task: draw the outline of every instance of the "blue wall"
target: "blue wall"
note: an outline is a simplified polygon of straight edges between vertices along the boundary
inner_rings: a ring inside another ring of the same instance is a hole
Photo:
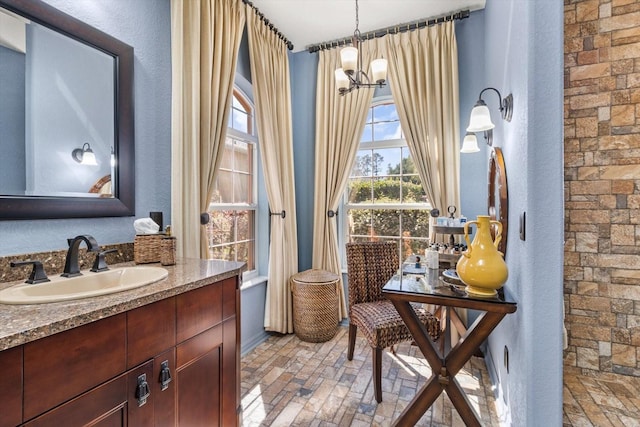
[[[150,211],[164,211],[165,223],[170,224],[171,140],[171,60],[170,37],[170,0],[83,0],[45,0],[51,5],[133,46],[135,58],[134,66],[136,170],[136,217],[146,217]],[[93,235],[101,245],[133,241],[135,233],[133,227],[134,217],[115,218],[21,221],[0,221],[0,256],[50,250],[66,249],[66,238],[85,233]]]
[[[309,269],[312,265],[314,190],[315,159],[315,113],[317,68],[319,55],[303,51],[290,55],[292,106],[294,165],[295,172],[297,225],[298,237],[298,258],[299,272]]]
[[[502,405],[503,418],[507,425],[525,426],[562,425],[562,315],[563,293],[563,80],[563,2],[545,0],[533,2],[528,0],[488,0],[485,9],[485,85],[496,87],[505,95],[511,92],[514,97],[513,120],[509,123],[496,118],[495,145],[503,148],[509,187],[509,230],[507,263],[510,271],[504,292],[519,305],[517,312],[506,317],[490,337],[487,360],[493,367],[498,379],[498,404]],[[526,241],[520,241],[518,234],[519,214],[527,213]],[[503,355],[505,345],[509,350],[510,369],[508,374],[504,366]],[[497,110],[489,104],[492,114]]]

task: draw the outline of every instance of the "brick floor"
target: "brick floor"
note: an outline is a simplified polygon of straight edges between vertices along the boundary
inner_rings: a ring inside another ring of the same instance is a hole
[[[262,426],[390,426],[430,375],[430,369],[417,348],[406,343],[398,347],[396,356],[385,350],[383,358],[383,403],[376,404],[373,394],[370,349],[362,337],[358,339],[353,361],[346,360],[347,328],[340,328],[335,338],[328,342],[315,344],[300,341],[295,335],[273,336],[242,358],[242,379],[241,386],[243,410],[242,425],[247,427]],[[640,427],[640,378],[606,373],[583,375],[568,369],[564,376],[564,427],[604,426]],[[495,400],[487,371],[483,359],[474,357],[456,377],[466,392],[485,426],[499,426],[494,404]],[[417,426],[462,426],[465,425],[444,393],[425,414]]]
[[[370,347],[363,338],[358,338],[353,361],[346,360],[348,328],[340,328],[336,337],[325,343],[309,343],[301,341],[294,335],[271,337],[243,358],[241,388],[243,409],[242,426],[389,426],[399,415],[430,375],[430,369],[417,347],[407,343],[399,346],[395,355],[387,351],[383,354],[382,404],[377,404],[373,395]],[[489,377],[483,359],[473,357],[456,377],[485,425],[498,425]],[[418,426],[465,426],[448,397],[443,394],[419,421]]]

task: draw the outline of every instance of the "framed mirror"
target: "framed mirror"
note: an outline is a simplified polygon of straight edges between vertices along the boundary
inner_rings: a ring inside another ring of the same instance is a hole
[[[133,48],[126,44],[38,0],[0,0],[0,153],[0,220],[133,216],[135,211],[133,76]]]
[[[502,237],[497,249],[506,256],[508,221],[508,192],[506,171],[503,154],[501,148],[493,146],[489,162],[488,185],[488,213],[491,219],[499,221],[502,225]]]

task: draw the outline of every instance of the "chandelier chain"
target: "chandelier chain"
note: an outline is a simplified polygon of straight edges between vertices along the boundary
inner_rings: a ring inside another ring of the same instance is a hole
[[[355,1],[356,13],[356,30],[359,34],[359,15],[358,0]]]

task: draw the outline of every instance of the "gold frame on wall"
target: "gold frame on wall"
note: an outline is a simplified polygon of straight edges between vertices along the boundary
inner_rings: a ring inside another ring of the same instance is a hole
[[[491,219],[499,221],[502,225],[502,237],[497,249],[506,256],[508,221],[508,192],[506,171],[503,154],[501,148],[493,146],[489,162],[488,183],[488,213]]]

